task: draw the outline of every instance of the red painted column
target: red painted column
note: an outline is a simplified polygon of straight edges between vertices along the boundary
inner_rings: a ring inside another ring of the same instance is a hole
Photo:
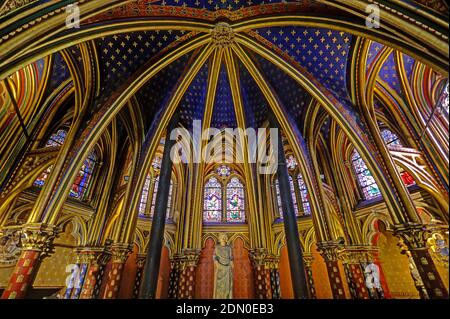
[[[46,255],[52,243],[53,239],[56,235],[57,228],[55,227],[39,224],[33,224],[29,225],[25,225],[22,231],[22,251],[14,270],[10,278],[9,283],[2,295],[2,299],[21,299],[25,298],[29,288],[30,288],[38,271],[40,262]]]
[[[270,269],[267,269],[266,264],[266,251],[263,249],[255,249],[251,251],[251,259],[253,264],[254,270],[254,277],[255,297],[258,299],[272,299],[271,285],[270,274]]]
[[[146,256],[144,255],[138,255],[136,260],[137,270],[134,284],[133,291],[133,299],[137,299],[139,295],[140,285],[142,280],[143,272],[145,261]]]
[[[79,299],[95,299],[98,297],[100,289],[102,279],[104,275],[104,269],[111,255],[102,248],[88,248],[88,249],[81,251],[80,254],[84,254],[84,258],[89,265],[82,289]]]
[[[124,267],[126,261],[130,252],[132,251],[132,246],[125,244],[115,244],[111,246],[112,252],[112,260],[111,267],[106,275],[106,284],[105,289],[102,296],[102,299],[113,299],[117,298],[118,293],[122,274]]]
[[[342,275],[340,272],[338,261],[338,247],[335,243],[324,242],[316,244],[320,253],[324,259],[327,269],[328,275],[333,297],[335,299],[346,299],[345,292],[343,284]]]
[[[177,298],[184,299],[195,299],[195,286],[196,268],[200,255],[200,251],[194,250],[185,250],[180,260],[180,268],[178,273],[179,277]]]
[[[376,251],[376,247],[361,245],[362,246],[355,245],[353,246],[346,246],[344,250],[340,252],[340,258],[344,265],[351,295],[353,299],[369,299],[370,297],[369,292],[366,285],[366,280],[363,265],[365,265],[374,259],[374,255]]]
[[[168,299],[177,299],[178,297],[180,274],[181,264],[179,258],[175,257],[170,261],[171,269],[169,279]]]
[[[409,225],[407,226],[397,226],[396,234],[407,247],[403,249],[410,253],[422,281],[429,299],[448,299],[449,295],[440,275],[428,250],[426,240],[427,236],[427,232],[422,225]]]
[[[303,255],[303,259],[305,270],[305,272],[307,276],[307,282],[310,295],[310,299],[316,299],[316,294],[313,277],[312,268],[312,263],[314,259],[312,254],[310,253],[304,253]]]

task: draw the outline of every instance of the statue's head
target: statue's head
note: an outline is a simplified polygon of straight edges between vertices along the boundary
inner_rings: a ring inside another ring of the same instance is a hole
[[[220,233],[218,236],[218,240],[221,246],[225,246],[227,244],[228,240],[228,238],[226,234],[224,233]]]

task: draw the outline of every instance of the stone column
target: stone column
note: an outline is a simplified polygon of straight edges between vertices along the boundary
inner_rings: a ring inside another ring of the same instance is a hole
[[[133,299],[137,299],[139,295],[140,283],[141,285],[143,271],[145,263],[145,260],[146,256],[142,254],[139,254],[137,257],[136,261],[137,269],[134,286],[133,291]]]
[[[250,251],[250,255],[254,270],[254,277],[255,297],[258,299],[272,299],[271,286],[271,281],[270,270],[266,266],[266,258],[267,254],[265,249],[254,249]]]
[[[409,257],[414,261],[415,266],[426,291],[428,297],[432,299],[448,299],[449,295],[431,256],[428,249],[426,241],[427,237],[427,231],[423,225],[411,225],[405,226],[396,226],[395,231],[396,234],[402,241],[406,245],[406,249],[402,249],[410,253]],[[420,287],[419,292],[423,294]],[[416,281],[416,275],[413,275]]]
[[[370,297],[369,291],[366,285],[366,280],[364,272],[364,266],[373,260],[373,254],[376,249],[375,247],[363,246],[346,246],[344,250],[340,252],[340,256],[339,256],[343,263],[352,299],[369,299]]]
[[[171,133],[178,123],[179,114],[175,113],[168,125],[166,133],[166,137],[161,165],[158,189],[156,196],[154,213],[152,223],[149,243],[147,249],[146,261],[144,266],[143,279],[140,290],[139,298],[144,299],[150,299],[155,298],[156,294],[159,272],[160,263],[164,237],[164,230],[165,226],[172,168],[173,165],[170,153],[175,141],[169,138]]]
[[[132,249],[131,245],[125,244],[114,244],[111,246],[112,262],[111,267],[106,275],[106,281],[107,279],[105,290],[102,297],[104,299],[113,299],[117,298],[121,282],[124,265]]]
[[[50,253],[53,240],[57,233],[58,229],[57,227],[43,224],[28,224],[23,227],[21,241],[22,249],[21,254],[17,262],[8,284],[2,295],[2,299],[21,299],[25,298],[29,288],[32,284],[39,268],[40,261]]]
[[[326,264],[328,275],[333,297],[335,299],[344,299],[346,298],[343,284],[342,275],[340,272],[338,262],[338,254],[339,248],[337,243],[333,242],[321,242],[317,244],[317,245],[320,252]]]
[[[272,298],[275,299],[280,299],[281,297],[280,279],[279,268],[279,257],[272,255],[267,257],[266,258],[266,268],[268,268],[270,273],[270,286],[272,294]]]
[[[95,299],[99,296],[100,288],[104,274],[105,267],[111,257],[110,253],[103,248],[99,247],[92,247],[90,248],[83,248],[80,252],[82,260],[88,265],[87,271],[80,294],[79,299]]]
[[[278,163],[277,170],[277,174],[279,185],[283,216],[283,222],[286,240],[286,244],[288,252],[289,262],[294,298],[303,299],[308,297],[308,291],[303,262],[302,251],[299,234],[297,220],[295,213],[290,186],[288,170],[286,162],[285,154],[280,127],[274,115],[271,113],[270,120],[271,126],[278,129],[278,140],[277,159]]]
[[[196,268],[199,258],[200,254],[200,250],[190,249],[183,250],[183,254],[180,260],[178,288],[177,298],[182,299],[191,299],[195,298],[195,288]]]
[[[169,281],[168,298],[171,299],[177,299],[178,297],[179,284],[180,276],[180,269],[182,268],[181,264],[182,264],[180,259],[179,256],[175,255],[170,261],[171,269],[169,277]]]
[[[316,299],[316,294],[313,277],[312,268],[312,263],[314,259],[312,254],[310,253],[304,253],[303,255],[303,259],[305,270],[305,272],[307,276],[307,281],[308,287],[310,294],[310,298],[312,299]]]

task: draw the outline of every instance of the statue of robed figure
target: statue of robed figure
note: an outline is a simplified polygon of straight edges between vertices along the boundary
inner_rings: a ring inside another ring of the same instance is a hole
[[[222,233],[219,236],[219,245],[216,245],[214,254],[213,258],[214,262],[214,299],[232,299],[233,285],[233,264],[232,247],[227,244],[228,239],[226,234]]]

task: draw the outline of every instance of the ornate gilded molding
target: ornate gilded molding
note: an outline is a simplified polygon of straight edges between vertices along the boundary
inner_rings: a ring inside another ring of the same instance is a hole
[[[36,224],[25,224],[21,231],[22,235],[21,238],[22,250],[31,250],[38,251],[45,254],[49,254],[51,252],[53,239],[55,238],[60,230],[57,226],[38,223]]]
[[[125,263],[128,257],[132,250],[132,245],[128,244],[118,243],[116,243],[111,245],[111,254],[112,262],[115,263]]]
[[[320,253],[325,260],[326,261],[337,261],[339,258],[339,256],[343,249],[343,246],[338,243],[339,242],[333,241],[329,241],[327,242],[321,242],[317,243],[317,247]]]
[[[311,268],[312,266],[313,260],[314,262],[314,258],[312,254],[313,253],[303,253],[303,261],[305,268]]]
[[[34,173],[38,168],[43,166],[49,162],[57,156],[60,147],[47,148],[35,150],[29,153],[19,164],[14,172],[12,177],[8,181],[4,189],[0,194],[0,198],[6,198],[9,193],[13,191],[15,187],[25,180],[27,181],[32,178],[29,175]]]
[[[35,0],[6,0],[0,8],[0,16],[1,16],[5,15],[11,11],[12,11],[28,4],[29,3],[33,2]]]
[[[211,31],[211,36],[213,44],[218,47],[222,48],[226,48],[230,46],[234,43],[234,36],[235,38],[234,32],[232,28],[228,23],[224,22],[218,22]]]
[[[407,246],[408,250],[427,250],[427,239],[429,235],[429,232],[424,225],[418,224],[409,224],[407,225],[398,225],[394,226],[394,232],[396,236],[400,238],[403,243]]]
[[[345,246],[339,253],[338,258],[345,264],[352,264],[369,263],[373,261],[375,256],[378,252],[378,248],[374,246],[358,246]]]
[[[104,248],[102,247],[81,247],[83,248],[78,248],[76,249],[77,257],[77,262],[92,265],[96,265],[103,266],[107,264],[111,257],[111,253]]]

